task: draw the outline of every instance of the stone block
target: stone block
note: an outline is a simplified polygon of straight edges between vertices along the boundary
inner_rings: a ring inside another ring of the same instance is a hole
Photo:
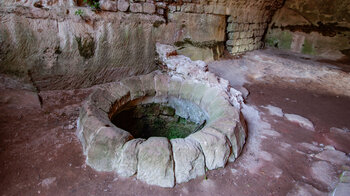
[[[170,79],[169,76],[165,75],[157,75],[154,77],[155,83],[156,96],[167,96],[168,92],[168,88]]]
[[[97,130],[98,130],[102,127],[109,126],[114,126],[110,121],[108,118],[107,114],[101,110],[98,109],[94,106],[89,106],[85,105],[80,111],[79,121],[78,128],[78,135],[80,139],[83,144],[83,149],[85,154],[86,153],[85,151],[92,139]]]
[[[244,38],[243,40],[242,38],[242,44],[244,45],[248,45],[250,41],[248,38]]]
[[[111,96],[109,92],[105,90],[100,89],[96,89],[88,98],[87,101],[90,102],[100,109],[108,113],[111,108],[112,104],[117,100],[112,96]]]
[[[227,31],[230,32],[236,31],[236,23],[229,23],[227,27]]]
[[[176,182],[179,183],[186,182],[199,176],[203,176],[205,173],[205,163],[204,156],[200,148],[199,143],[195,142],[194,140],[177,138],[179,139],[172,139],[171,141],[175,166],[175,174]]]
[[[133,76],[135,77],[130,77],[121,81],[120,83],[125,86],[129,88],[130,92],[130,94],[131,100],[132,100],[145,96],[145,92],[142,89],[142,83],[139,77],[137,76]]]
[[[228,38],[231,40],[233,40],[236,34],[239,34],[237,33],[231,32],[228,34]]]
[[[154,80],[155,75],[153,74],[148,74],[146,75],[140,76],[141,86],[142,90],[146,96],[151,96],[155,95],[155,78]]]
[[[247,38],[252,38],[253,36],[253,31],[248,31],[247,34]]]
[[[137,171],[138,160],[137,159],[138,151],[138,147],[141,143],[145,141],[145,139],[143,139],[137,138],[139,139],[134,139],[127,142],[125,144],[122,149],[119,157],[116,157],[116,165],[114,166],[116,169],[118,174],[125,177],[129,177],[135,175]]]
[[[231,54],[234,54],[238,52],[239,50],[238,46],[234,46],[236,47],[233,47],[231,52],[233,53]]]
[[[87,149],[87,158],[86,162],[92,167],[98,171],[112,171],[113,169],[112,164],[119,155],[122,147],[127,141],[132,139],[132,137],[129,133],[114,126],[115,127],[103,127],[98,130],[97,131]]]
[[[126,0],[118,0],[118,10],[124,12],[128,10],[129,6],[129,2]]]
[[[176,12],[176,6],[170,5],[168,6],[169,12]]]
[[[249,24],[244,24],[243,31],[248,32],[249,30]]]
[[[245,32],[240,32],[239,35],[240,40],[241,39],[245,38],[247,33]],[[242,43],[243,45],[243,42]]]
[[[162,15],[164,15],[165,12],[163,8],[157,8],[157,14]]]
[[[222,15],[226,15],[226,6],[222,5],[218,5],[218,4],[214,6],[213,10],[213,14]]]
[[[233,40],[227,40],[226,43],[226,45],[230,46],[234,46],[234,44]]]
[[[142,12],[142,4],[138,3],[131,3],[130,6],[130,11],[135,13],[139,13]]]
[[[170,96],[179,97],[179,92],[181,88],[183,80],[179,79],[171,79],[169,83],[168,95]]]
[[[104,89],[114,98],[114,100],[120,99],[123,96],[127,95],[130,91],[127,87],[120,84],[120,82],[115,82],[111,83],[103,84],[102,87]]]
[[[227,20],[227,22],[234,22],[234,17],[233,16],[229,16]]]
[[[119,10],[117,8],[117,3],[116,1],[108,0],[100,0],[99,2],[101,10],[111,11],[115,11]]]
[[[206,107],[206,109],[211,118],[216,118],[214,117],[219,116],[226,111],[229,111],[230,109],[234,109],[228,101],[219,94],[217,97],[213,97],[211,101]]]
[[[212,14],[214,10],[214,5],[206,5],[204,8],[204,12],[210,14]]]
[[[239,23],[238,27],[238,31],[242,32],[243,30],[244,32],[244,23]]]
[[[204,84],[198,83],[193,90],[192,95],[191,102],[192,100],[195,104],[200,105],[200,103],[206,91],[209,87],[207,84]]]
[[[236,129],[238,119],[230,118],[222,118],[220,119],[219,119],[214,122],[207,126],[209,126],[219,131],[225,135],[229,140],[231,144],[231,146],[232,152],[229,158],[229,161],[232,162],[238,157],[239,153],[243,147],[242,145],[241,147],[241,141],[237,141],[237,137],[238,139],[240,135],[239,134],[238,129]]]
[[[205,5],[200,4],[196,4],[195,7],[195,12],[198,13],[204,13],[204,7]]]
[[[187,80],[183,82],[179,92],[179,98],[187,100],[191,100],[193,95],[194,87],[196,83],[195,82],[190,80]]]
[[[146,13],[151,14],[155,13],[156,9],[155,5],[152,3],[144,3],[143,6],[143,12]]]
[[[206,89],[204,95],[201,100],[200,105],[203,109],[207,110],[214,97],[218,96],[220,93],[221,92],[220,89],[213,87]]]
[[[137,179],[141,180],[151,185],[157,185],[163,187],[173,187],[175,184],[173,161],[171,148],[170,144],[166,138],[158,137],[151,137],[141,144],[139,145],[138,160],[137,175]]]
[[[237,140],[238,144],[242,148],[245,143],[245,142],[247,138],[247,127],[244,120],[242,113],[241,112],[239,116],[240,120],[240,123],[237,123],[236,129],[238,129],[235,131],[237,136],[237,132],[238,134]]]
[[[200,144],[202,150],[205,157],[206,167],[211,170],[219,168],[224,167],[227,162],[231,152],[231,149],[230,144],[228,140],[225,135],[214,129],[208,127],[204,127],[201,131],[194,133],[187,137],[188,139],[192,139],[196,141]]]
[[[182,12],[193,13],[194,12],[196,8],[195,4],[187,3],[181,6],[181,10]]]
[[[156,5],[157,8],[161,8],[165,9],[167,6],[168,5],[164,2],[157,2]]]

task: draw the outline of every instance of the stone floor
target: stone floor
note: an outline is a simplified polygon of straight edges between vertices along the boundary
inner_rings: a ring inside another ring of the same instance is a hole
[[[229,163],[225,168],[207,172],[206,176],[200,177],[187,183],[177,185],[172,190],[147,185],[133,178],[124,178],[112,173],[99,173],[86,166],[81,144],[76,136],[76,121],[82,101],[91,93],[93,89],[81,89],[65,91],[45,91],[38,94],[27,91],[28,86],[1,74],[0,98],[0,195],[327,195],[336,188],[336,193],[348,193],[350,162],[350,89],[350,76],[344,69],[348,64],[337,65],[314,58],[269,49],[249,53],[240,59],[215,62],[209,65],[210,70],[227,79],[235,86],[248,94],[243,111],[249,127],[248,141],[242,154],[234,163]],[[291,120],[287,114],[295,114],[299,116]],[[313,122],[311,128],[309,122]]]

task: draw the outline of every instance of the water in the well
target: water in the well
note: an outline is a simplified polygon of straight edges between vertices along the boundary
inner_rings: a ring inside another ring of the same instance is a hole
[[[205,121],[198,123],[193,122],[187,119],[181,117],[177,115],[175,109],[164,104],[149,103],[149,104],[139,105],[128,108],[122,111],[117,114],[112,118],[112,122],[118,127],[125,130],[130,132],[135,138],[144,138],[146,139],[150,137],[167,137],[168,139],[179,138],[184,138],[192,133],[197,131],[201,129],[204,125]]]

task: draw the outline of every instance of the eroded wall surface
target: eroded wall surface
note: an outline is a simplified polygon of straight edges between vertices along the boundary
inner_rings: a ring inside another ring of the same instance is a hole
[[[287,49],[296,52],[307,54],[316,55],[336,60],[343,58],[349,58],[350,54],[350,0],[286,0],[285,5],[281,9],[277,11],[273,18],[266,36],[266,43],[271,46],[283,49]]]
[[[129,76],[147,73],[156,69],[155,58],[155,42],[179,45],[179,53],[186,54],[195,60],[199,59],[210,61],[219,57],[225,47],[234,54],[261,48],[263,45],[262,38],[266,30],[267,24],[273,14],[281,5],[282,0],[184,0],[180,1],[176,0],[99,0],[101,10],[95,11],[81,0],[5,0],[0,2],[0,71],[26,77],[35,84],[38,89],[67,89],[85,87],[100,83],[114,81]]]

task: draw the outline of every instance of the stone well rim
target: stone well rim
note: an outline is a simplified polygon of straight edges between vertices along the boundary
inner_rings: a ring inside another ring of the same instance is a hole
[[[83,145],[84,152],[87,157],[87,164],[99,171],[115,171],[120,174],[127,176],[137,174],[137,178],[147,183],[166,187],[170,187],[174,186],[175,180],[179,183],[187,181],[205,173],[205,168],[212,169],[223,168],[228,161],[234,161],[240,152],[244,144],[246,133],[240,117],[240,112],[234,107],[230,103],[227,99],[227,95],[221,89],[191,80],[177,80],[165,74],[153,73],[147,75],[130,77],[121,81],[103,85],[91,94],[81,110],[79,120],[79,137]],[[111,116],[122,106],[126,103],[141,98],[150,97],[154,103],[160,103],[165,102],[169,96],[173,96],[188,100],[196,104],[204,111],[208,113],[208,121],[202,129],[195,132],[182,139],[177,138],[169,140],[164,137],[151,137],[146,140],[135,138],[128,132],[115,126],[111,121]],[[169,161],[173,163],[171,178],[154,180],[147,179],[147,175],[141,175],[147,171],[140,173],[140,163],[137,163],[136,172],[128,172],[120,171],[121,159],[125,150],[125,144],[139,142],[134,157],[139,158],[142,151],[142,145],[147,144],[147,140],[162,140],[165,146],[169,146]],[[181,174],[177,175],[177,167],[183,163],[177,163],[176,158],[181,157],[181,147],[176,147],[180,151],[176,152],[172,151],[179,142],[204,157],[198,162],[204,162],[199,164],[197,174],[189,174],[185,177]],[[95,160],[95,154],[90,152],[92,146],[101,146],[98,140],[104,140],[114,148],[113,152],[106,152],[112,159],[103,161],[105,159]],[[212,158],[212,151],[218,149],[224,152]],[[207,137],[211,138],[210,144],[212,149],[207,146],[208,141]]]

